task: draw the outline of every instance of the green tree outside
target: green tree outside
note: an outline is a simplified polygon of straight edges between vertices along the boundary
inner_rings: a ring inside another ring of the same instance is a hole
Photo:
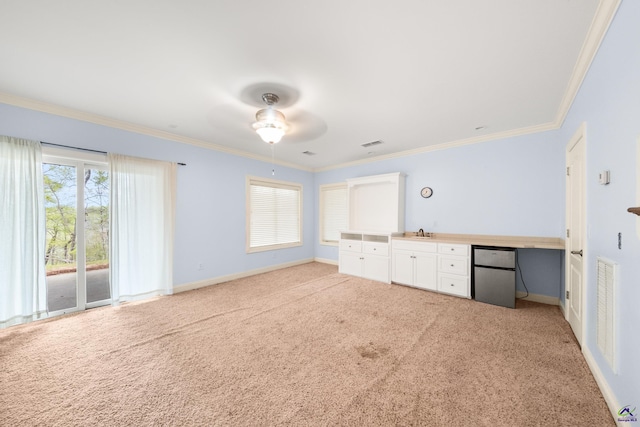
[[[76,228],[77,224],[76,195],[76,170],[75,166],[44,164],[43,168],[45,195],[46,219],[46,226],[47,234],[46,241],[45,264],[48,272],[62,269],[67,270],[75,270],[77,263],[77,253]],[[109,187],[108,172],[94,169],[86,169],[84,174],[85,210],[84,226],[85,230],[86,256],[87,266],[96,264],[108,266],[109,240]]]

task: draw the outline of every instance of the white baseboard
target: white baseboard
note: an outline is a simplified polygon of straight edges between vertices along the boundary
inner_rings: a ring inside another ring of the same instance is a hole
[[[582,346],[582,352],[584,357],[606,402],[612,416],[617,425],[621,425],[626,423],[618,422],[618,412],[621,407],[609,385],[601,371],[587,346]]]
[[[323,258],[319,258],[317,257],[313,259],[315,260],[313,261],[318,262],[333,265],[338,265],[338,261],[336,260],[329,259]]]
[[[298,265],[309,263],[315,260],[312,258],[302,260],[279,264],[266,267],[223,276],[177,285],[174,286],[173,291],[174,293],[178,293],[196,289],[246,277],[277,270]]]
[[[565,310],[565,304],[560,303],[561,301],[559,300],[559,307],[563,316],[566,320],[567,316],[567,314]]]
[[[559,298],[539,294],[535,294],[529,293],[525,300],[530,301],[551,305],[560,305]],[[527,294],[521,291],[516,291],[516,298],[524,298]]]

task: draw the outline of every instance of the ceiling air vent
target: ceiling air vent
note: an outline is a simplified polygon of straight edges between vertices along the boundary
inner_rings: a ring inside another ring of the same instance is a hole
[[[383,143],[384,142],[380,140],[376,140],[376,141],[369,142],[367,143],[361,144],[362,147],[367,148],[374,146],[379,145]]]
[[[307,155],[309,156],[313,156],[317,154],[316,153],[309,151],[305,151],[301,153]]]

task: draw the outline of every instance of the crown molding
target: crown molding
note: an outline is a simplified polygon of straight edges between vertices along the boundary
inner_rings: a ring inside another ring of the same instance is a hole
[[[312,172],[320,172],[354,166],[385,160],[425,153],[485,142],[537,133],[558,129],[558,126],[553,122],[537,125],[506,131],[489,134],[481,136],[457,140],[440,144],[430,145],[425,147],[388,154],[351,162],[319,168],[315,168]]]
[[[576,62],[574,66],[573,71],[563,98],[559,106],[555,122],[558,128],[562,126],[566,117],[581,86],[612,21],[617,11],[622,0],[600,0],[599,4]]]
[[[176,134],[99,115],[23,97],[4,92],[0,92],[0,103],[6,104],[59,116],[82,121],[135,133],[190,145],[206,149],[243,157],[309,172],[314,172],[311,168],[304,167],[299,165],[231,148]]]

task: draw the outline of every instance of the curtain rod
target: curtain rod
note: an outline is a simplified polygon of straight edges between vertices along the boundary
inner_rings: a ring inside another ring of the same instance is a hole
[[[91,152],[102,154],[108,154],[107,152],[98,150],[83,148],[76,147],[59,144],[51,143],[43,141],[40,141],[41,145],[42,144],[53,146],[60,147],[77,150]],[[186,163],[177,162],[178,165],[182,166],[186,166]]]

